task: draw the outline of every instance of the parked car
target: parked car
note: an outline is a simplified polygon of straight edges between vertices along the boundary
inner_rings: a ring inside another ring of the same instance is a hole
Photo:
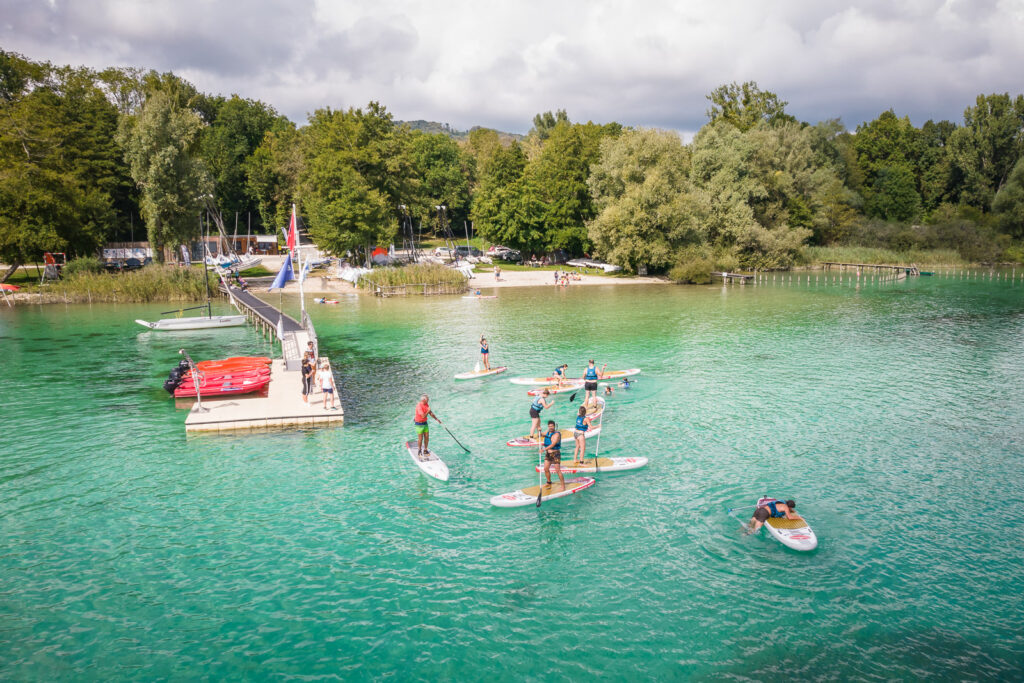
[[[143,260],[132,258],[125,259],[122,267],[126,270],[136,270],[150,264],[152,261],[152,257],[147,257]]]
[[[509,250],[509,248],[501,245],[491,245],[487,251],[487,255],[492,256],[498,256],[498,252],[505,251]]]
[[[478,257],[484,255],[478,248],[462,245],[457,245],[456,248],[456,253],[462,258],[469,256]]]
[[[501,251],[494,254],[494,257],[504,261],[516,263],[521,262],[523,258],[520,251],[507,248],[503,248]]]
[[[453,250],[447,247],[437,247],[434,251],[434,256],[444,258],[454,258],[454,254]]]

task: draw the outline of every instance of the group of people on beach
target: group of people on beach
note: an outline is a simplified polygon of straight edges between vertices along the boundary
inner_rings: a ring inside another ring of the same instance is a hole
[[[581,281],[582,277],[579,273],[574,272],[555,270],[554,273],[554,281],[556,286],[567,287],[570,283],[570,281]]]
[[[313,392],[314,383],[318,383],[323,397],[323,410],[337,410],[337,400],[334,377],[327,360],[318,364],[317,356],[313,341],[309,341],[301,362],[302,393],[304,402],[309,403],[309,397]],[[328,407],[328,399],[330,399],[330,407]]]

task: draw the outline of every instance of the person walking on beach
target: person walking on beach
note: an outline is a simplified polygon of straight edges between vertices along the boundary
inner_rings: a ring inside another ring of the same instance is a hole
[[[551,468],[553,465],[561,484],[563,491],[565,488],[565,482],[561,467],[561,436],[554,421],[550,420],[546,431],[543,436],[543,443],[545,459],[544,472],[547,486],[552,486],[551,475]]]
[[[308,352],[304,354],[301,367],[302,381],[302,387],[303,401],[308,404],[308,398],[312,391],[313,383],[315,372],[311,356]]]
[[[573,458],[573,464],[581,463],[585,460],[586,440],[586,434],[592,424],[591,419],[587,414],[587,408],[584,406],[580,406],[576,420],[573,433],[575,441],[575,446]]]
[[[321,366],[319,374],[320,378],[320,388],[323,395],[323,409],[327,410],[328,395],[330,398],[332,410],[337,409],[336,405],[335,384],[332,371],[331,372],[326,360]]]
[[[501,270],[499,265],[495,264],[494,269],[495,282],[496,281],[500,281]]]
[[[422,459],[423,455],[429,452],[429,436],[428,417],[432,417],[440,424],[441,422],[438,417],[434,414],[430,408],[428,395],[422,394],[415,409],[414,420],[414,425],[417,433],[418,457]]]
[[[554,403],[553,398],[549,403],[545,400],[550,396],[550,392],[546,388],[539,396],[535,397],[532,402],[529,413],[531,418],[531,427],[529,435],[529,439],[538,438],[541,432],[541,419],[540,414],[542,410],[551,408]]]
[[[592,359],[588,361],[588,366],[584,374],[584,378],[585,399],[583,405],[589,407],[591,400],[594,399],[596,403],[599,376],[603,375],[604,370],[607,366],[607,364],[603,367],[600,373],[596,370],[595,361]]]
[[[489,346],[485,337],[481,336],[480,341],[480,350],[484,371],[490,371],[489,358]]]

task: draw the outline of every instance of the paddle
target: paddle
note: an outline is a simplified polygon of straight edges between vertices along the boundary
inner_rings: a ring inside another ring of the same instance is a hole
[[[541,506],[543,490],[543,467],[544,463],[543,458],[543,438],[539,436],[538,439],[538,458],[539,462],[538,479],[538,494],[536,502],[536,508]]]
[[[603,428],[598,432],[598,438],[596,447],[595,458],[595,473],[599,473],[599,456],[601,435],[603,431]],[[603,412],[602,411],[601,422],[601,427],[603,427]]]
[[[446,431],[451,437],[466,453],[472,452],[462,444],[458,440],[446,426],[445,424],[435,417],[438,422]]]

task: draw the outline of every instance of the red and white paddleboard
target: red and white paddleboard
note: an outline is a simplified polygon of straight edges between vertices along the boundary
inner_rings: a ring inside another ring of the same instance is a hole
[[[540,387],[527,391],[528,395],[533,396],[540,396],[546,389],[551,395],[565,392],[578,390],[583,387],[583,381],[572,381],[559,386],[555,384]]]
[[[527,436],[523,436],[507,441],[506,445],[512,447],[529,447],[538,448],[541,442]],[[573,429],[563,429],[559,432],[562,437],[563,451],[567,446],[571,449],[574,443]],[[589,439],[599,434],[602,426],[598,425],[590,428],[586,433],[585,438]]]
[[[539,492],[542,502],[559,498],[576,493],[592,486],[597,480],[588,477],[566,479],[564,489],[556,477],[551,485],[545,484],[542,491],[538,486],[527,487],[508,493],[498,495],[491,498],[491,505],[499,507],[521,507],[536,504]]]
[[[456,374],[453,378],[457,380],[463,380],[474,379],[499,374],[509,369],[505,366],[501,366],[499,367],[495,367],[488,370],[480,369],[482,370]]]
[[[598,458],[596,467],[593,458],[587,459],[578,464],[573,464],[571,460],[567,461],[563,459],[561,466],[562,472],[567,474],[609,472],[624,471],[638,469],[648,464],[648,457],[618,457],[616,458]],[[543,466],[537,465],[534,469],[539,472],[543,471]]]
[[[554,383],[558,382],[558,377],[554,376],[546,377],[521,377],[511,378],[509,381],[514,384],[521,385],[540,385]],[[640,374],[641,370],[637,368],[635,369],[606,371],[598,377],[599,380],[619,379]],[[583,382],[583,378],[567,378],[563,381],[574,382]]]
[[[798,551],[809,551],[817,548],[817,539],[815,534],[803,518],[792,520],[784,518],[769,517],[764,526],[773,537],[785,546]],[[775,499],[769,497],[759,499],[757,504],[759,507]]]

